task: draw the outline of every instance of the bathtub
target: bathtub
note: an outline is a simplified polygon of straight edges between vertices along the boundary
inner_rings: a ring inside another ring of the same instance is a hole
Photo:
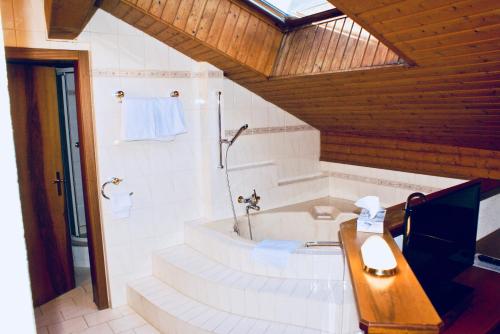
[[[258,242],[266,239],[283,240],[299,240],[304,242],[319,241],[339,241],[338,234],[340,224],[357,217],[358,210],[351,201],[343,199],[328,197],[265,211],[250,214],[250,220],[253,238],[252,242]],[[250,236],[247,217],[243,216],[238,217],[238,225],[240,232],[239,237],[233,230],[234,218],[217,221],[207,223],[206,226],[234,238],[240,238],[250,242]],[[313,212],[314,206],[333,206],[341,212],[333,219],[315,219]]]
[[[246,279],[251,278],[251,285],[266,281],[271,285],[265,286],[266,296],[272,296],[268,299],[260,299],[244,289],[245,303],[238,297],[236,305],[243,304],[244,309],[255,313],[254,317],[308,327],[330,333],[358,333],[359,323],[350,278],[342,248],[338,246],[328,247],[301,247],[291,253],[285,266],[280,267],[254,260],[253,253],[257,242],[266,239],[276,239],[299,240],[305,243],[311,241],[337,241],[339,226],[342,222],[355,218],[357,211],[352,201],[335,198],[323,198],[315,200],[256,213],[251,215],[254,240],[249,239],[246,216],[239,217],[240,236],[233,231],[233,218],[214,221],[201,220],[185,223],[185,243],[204,256],[208,257],[222,265],[219,269],[225,266],[235,270],[242,274],[226,276],[223,280],[231,281],[242,277]],[[335,219],[326,220],[314,219],[311,209],[316,205],[333,205],[341,211]],[[220,295],[217,300],[225,300],[231,296]],[[277,290],[269,290],[272,284]],[[290,307],[291,303],[298,307]],[[287,315],[285,320],[281,315]]]

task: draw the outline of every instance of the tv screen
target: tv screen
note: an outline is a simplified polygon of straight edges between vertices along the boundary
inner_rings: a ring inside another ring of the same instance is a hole
[[[480,195],[480,184],[476,183],[442,196],[428,200],[412,207],[410,217],[410,229],[403,246],[403,253],[414,273],[439,313],[445,309],[439,305],[448,297],[444,296],[446,292],[453,294],[450,289],[454,286],[452,280],[459,274],[471,266],[474,262]]]

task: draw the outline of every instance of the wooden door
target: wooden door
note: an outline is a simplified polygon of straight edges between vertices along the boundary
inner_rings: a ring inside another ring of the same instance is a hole
[[[8,64],[8,75],[12,117],[23,217],[34,306],[38,306],[75,287],[69,228],[66,221],[63,166],[55,68],[21,64]]]

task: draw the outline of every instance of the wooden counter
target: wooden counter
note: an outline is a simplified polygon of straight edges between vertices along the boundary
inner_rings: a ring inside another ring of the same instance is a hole
[[[360,250],[362,244],[372,233],[356,232],[356,219],[351,221],[341,224],[340,233],[350,273],[360,321],[360,328],[369,333],[438,333],[442,322],[440,318],[409,266],[389,232],[384,233],[383,237],[387,242],[395,256],[398,265],[397,272],[394,276],[381,278],[365,273],[362,269],[362,262]]]
[[[404,211],[404,203],[388,208],[384,222],[385,230],[383,237],[390,247],[398,264],[396,276],[381,278],[365,273],[362,269],[361,245],[372,233],[356,232],[356,220],[351,220],[340,225],[340,234],[351,277],[360,323],[360,328],[369,333],[438,333],[443,324],[441,319],[416,278],[399,248],[392,237],[402,234]],[[462,188],[476,182],[481,182],[481,200],[485,199],[500,193],[500,180],[484,179],[477,179],[427,195],[427,199],[431,199]]]

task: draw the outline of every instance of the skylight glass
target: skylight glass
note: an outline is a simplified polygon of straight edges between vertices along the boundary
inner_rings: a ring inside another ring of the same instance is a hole
[[[252,1],[258,4],[258,3],[272,7],[283,13],[285,17],[298,18],[304,17],[318,13],[323,12],[327,10],[335,8],[333,5],[326,0],[262,0]]]

